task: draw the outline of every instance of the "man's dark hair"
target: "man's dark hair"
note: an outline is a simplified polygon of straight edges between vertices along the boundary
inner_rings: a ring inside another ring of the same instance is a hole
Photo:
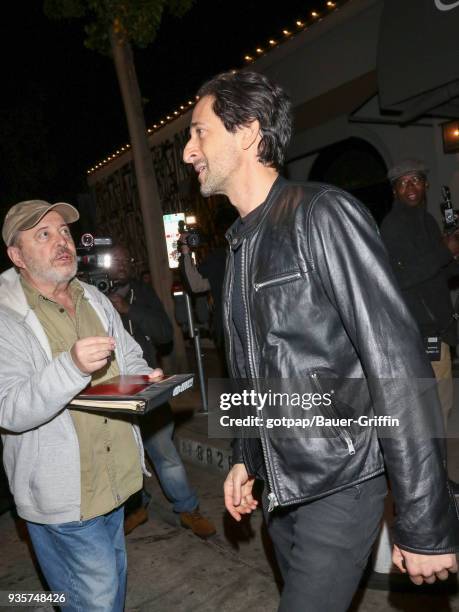
[[[285,152],[291,137],[292,128],[291,105],[289,98],[282,88],[272,82],[264,75],[254,72],[241,71],[221,73],[203,85],[198,92],[199,97],[214,96],[213,110],[223,123],[228,132],[234,133],[238,127],[249,125],[253,120],[258,120],[260,126],[261,140],[258,147],[258,156],[261,163],[280,170],[283,164]]]

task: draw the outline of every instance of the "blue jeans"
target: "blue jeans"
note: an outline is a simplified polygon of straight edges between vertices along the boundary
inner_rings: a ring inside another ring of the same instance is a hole
[[[169,406],[165,405],[142,418],[141,425],[144,446],[149,458],[153,465],[161,486],[166,496],[173,504],[173,509],[176,513],[193,511],[200,504],[195,491],[189,484],[183,463],[172,439],[174,428]]]
[[[126,586],[127,563],[123,525],[124,511],[123,506],[107,514],[84,521],[79,521],[50,525],[27,522],[29,534],[42,571],[51,590],[65,592],[67,596],[66,612],[123,612]]]

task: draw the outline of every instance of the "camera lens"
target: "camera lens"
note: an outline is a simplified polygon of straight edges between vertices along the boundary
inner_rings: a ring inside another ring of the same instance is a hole
[[[94,243],[94,239],[93,235],[89,233],[84,233],[81,237],[80,241],[82,245],[83,246],[87,248],[92,247]]]
[[[195,248],[199,246],[201,241],[200,240],[200,236],[197,232],[193,232],[188,235],[187,239],[187,243],[190,248]]]
[[[104,279],[97,281],[97,288],[103,293],[107,293],[109,289],[109,281],[105,279]]]

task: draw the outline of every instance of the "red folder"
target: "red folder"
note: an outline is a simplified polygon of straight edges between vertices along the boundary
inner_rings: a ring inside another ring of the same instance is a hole
[[[70,403],[72,407],[76,406],[80,409],[95,410],[113,410],[119,412],[133,412],[146,413],[192,387],[194,380],[194,374],[164,375],[160,380],[152,381],[145,375],[122,375],[114,377],[100,384],[88,387],[75,397]]]

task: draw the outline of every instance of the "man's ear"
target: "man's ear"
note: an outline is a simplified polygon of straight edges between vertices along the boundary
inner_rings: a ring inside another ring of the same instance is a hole
[[[23,268],[26,266],[22,257],[21,250],[16,246],[9,246],[7,249],[7,253],[10,259],[17,268]]]
[[[258,149],[258,143],[261,138],[260,131],[260,125],[258,120],[254,120],[249,125],[245,125],[240,128],[242,137],[241,142],[243,150],[249,150],[255,143]]]

